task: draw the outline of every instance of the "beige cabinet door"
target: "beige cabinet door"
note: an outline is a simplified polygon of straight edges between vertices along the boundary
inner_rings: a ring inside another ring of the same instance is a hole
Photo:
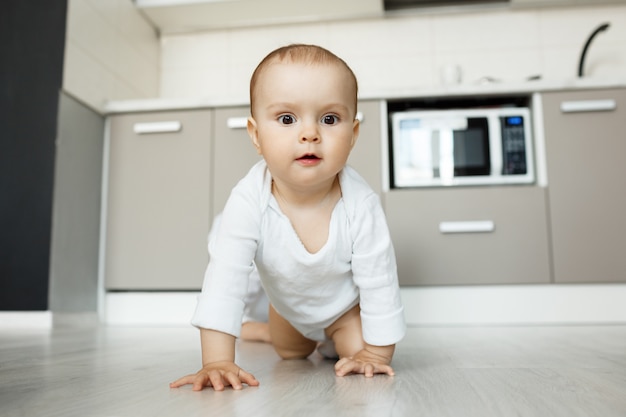
[[[381,111],[382,101],[360,101],[358,104],[358,111],[362,115],[359,137],[352,151],[348,160],[348,164],[357,170],[375,191],[381,195],[382,191],[382,158],[381,151],[382,147],[381,130],[381,121],[382,115]]]
[[[221,212],[234,186],[245,176],[255,163],[261,159],[251,141],[246,128],[247,119],[250,114],[248,106],[227,108],[219,108],[215,110],[214,143],[214,154],[212,187],[213,195],[213,212],[215,216]]]
[[[208,259],[206,242],[211,215],[210,202],[212,110],[132,114],[110,116],[110,147],[106,228],[105,269],[105,287],[109,290],[159,290],[198,289],[202,286],[203,273]]]
[[[555,280],[559,282],[626,282],[626,250],[624,244],[626,233],[626,165],[623,160],[626,153],[626,89],[579,92],[559,92],[542,94],[544,117],[551,231],[552,236]]]
[[[387,216],[398,263],[398,272],[401,285],[454,285],[550,283],[550,274],[545,189],[537,187],[521,186],[517,187],[491,187],[406,190],[395,190],[385,194]]]

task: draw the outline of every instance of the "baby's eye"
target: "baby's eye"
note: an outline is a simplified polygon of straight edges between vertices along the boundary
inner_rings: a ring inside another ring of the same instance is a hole
[[[288,125],[295,123],[295,117],[291,115],[287,114],[286,114],[278,117],[278,120],[281,124]]]
[[[323,116],[322,121],[323,124],[326,124],[331,125],[336,124],[339,120],[338,116],[330,114],[328,115]]]

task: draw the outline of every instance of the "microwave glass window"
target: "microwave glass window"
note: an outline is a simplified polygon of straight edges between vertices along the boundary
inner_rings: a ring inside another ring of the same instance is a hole
[[[483,175],[490,172],[489,143],[487,135],[487,119],[468,119],[466,129],[456,130],[448,127],[441,123],[425,122],[419,119],[400,120],[398,135],[394,141],[394,177],[396,186],[408,186],[438,177],[445,184],[456,176]]]
[[[439,158],[434,155],[438,145],[430,130],[422,128],[419,120],[413,120],[409,119],[400,121],[399,138],[395,141],[394,152],[395,180],[398,185],[407,185],[421,179],[429,179],[438,176],[434,173],[439,171]]]
[[[490,152],[486,121],[485,119],[469,119],[468,127],[466,130],[454,132],[454,176],[460,176],[489,175],[491,170]]]

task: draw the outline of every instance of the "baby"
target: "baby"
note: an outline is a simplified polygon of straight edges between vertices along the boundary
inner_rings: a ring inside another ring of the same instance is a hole
[[[250,274],[256,269],[270,302],[268,326],[271,344],[282,359],[303,359],[313,353],[322,341],[325,355],[338,357],[334,372],[339,376],[355,373],[370,377],[376,374],[395,374],[390,365],[396,344],[405,335],[405,325],[399,290],[394,252],[379,197],[346,162],[358,136],[356,77],[345,62],[324,48],[299,44],[279,48],[264,58],[253,73],[250,85],[251,114],[247,128],[253,144],[262,158],[234,188],[226,204],[210,250],[210,260],[192,324],[201,329],[202,369],[169,385],[176,388],[190,383],[196,391],[208,386],[218,391],[230,386],[235,389],[259,384],[258,379],[235,364],[235,341],[240,335]],[[332,354],[328,354],[328,346],[334,347]]]

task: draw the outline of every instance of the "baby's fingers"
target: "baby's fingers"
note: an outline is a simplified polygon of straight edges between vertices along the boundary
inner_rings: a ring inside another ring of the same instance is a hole
[[[170,384],[170,388],[178,388],[185,385],[192,385],[192,391],[200,391],[206,386],[210,385],[210,379],[208,374],[204,373],[198,373],[196,374],[192,374],[182,377],[175,381]]]
[[[243,383],[253,386],[257,386],[260,384],[253,375],[235,366],[225,368],[219,368],[221,369],[206,367],[197,373],[188,375],[180,378],[170,384],[170,388],[177,388],[188,384],[192,385],[192,391],[200,391],[205,387],[212,387],[216,391],[223,391],[227,386],[231,386],[234,390],[239,390],[243,388]]]
[[[213,387],[214,391],[223,391],[225,386],[224,381],[225,378],[223,377],[222,373],[217,370],[213,370],[208,372],[208,379]],[[227,378],[226,380],[228,382],[229,382]],[[194,391],[195,389],[195,384],[194,386]]]
[[[391,376],[395,375],[393,369],[388,365],[360,361],[349,358],[343,358],[337,362],[335,366],[335,371],[337,376],[344,376],[351,373],[362,374],[366,377],[371,377],[375,374],[386,374]]]
[[[196,374],[191,374],[180,378],[175,381],[170,383],[170,388],[178,388],[185,385],[194,383],[196,376]]]
[[[259,381],[254,377],[254,375],[247,372],[242,369],[239,370],[238,376],[241,381],[241,382],[245,383],[250,386],[257,386],[259,385]]]

